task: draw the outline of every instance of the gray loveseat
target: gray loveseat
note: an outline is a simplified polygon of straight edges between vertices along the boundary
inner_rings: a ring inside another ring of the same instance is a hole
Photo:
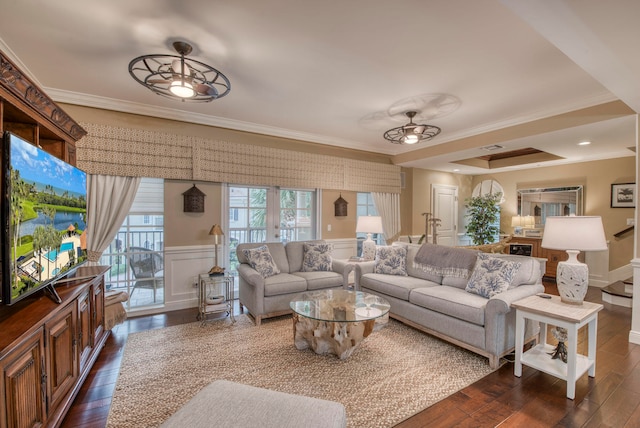
[[[507,289],[489,298],[465,290],[469,277],[447,276],[447,270],[415,262],[420,245],[405,244],[406,254],[406,275],[375,273],[376,261],[364,262],[356,264],[356,283],[361,290],[385,297],[391,304],[390,316],[404,323],[489,358],[491,368],[497,368],[501,357],[511,352],[515,346],[515,311],[510,303],[543,291],[541,261],[530,257],[492,254],[491,256],[520,263]],[[459,255],[480,257],[478,251],[447,247],[448,257]],[[525,335],[527,341],[535,339],[539,329],[538,323],[528,322]],[[432,251],[440,251],[443,247],[426,243]],[[472,275],[477,265],[473,264],[469,274]]]
[[[348,282],[348,271],[345,267],[346,263],[341,260],[332,260],[330,271],[303,271],[303,262],[305,254],[305,244],[325,244],[321,239],[313,241],[297,241],[284,244],[280,242],[239,244],[237,248],[239,283],[239,297],[240,309],[246,308],[254,318],[256,325],[260,325],[262,319],[286,314],[291,312],[289,304],[294,295],[307,291],[337,288],[343,288]],[[253,268],[243,250],[255,249],[262,246],[266,246],[272,259],[280,273],[264,275]]]

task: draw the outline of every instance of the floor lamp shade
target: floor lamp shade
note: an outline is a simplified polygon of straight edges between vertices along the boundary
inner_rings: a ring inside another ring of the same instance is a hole
[[[373,260],[375,257],[375,251],[376,245],[371,236],[374,233],[383,233],[382,220],[380,216],[359,216],[357,221],[356,230],[357,233],[367,233],[367,237],[362,246],[362,252],[361,257],[366,260]]]
[[[544,248],[559,250],[566,250],[569,256],[567,261],[558,263],[556,279],[561,300],[566,303],[582,304],[588,288],[589,279],[588,266],[577,259],[578,254],[582,251],[602,251],[608,249],[601,217],[597,216],[552,216],[546,218],[543,239],[541,245]]]

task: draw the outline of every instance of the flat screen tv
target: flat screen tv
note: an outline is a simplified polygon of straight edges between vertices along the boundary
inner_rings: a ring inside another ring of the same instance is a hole
[[[2,304],[11,305],[45,288],[55,301],[60,301],[53,285],[86,261],[86,241],[83,234],[86,227],[87,183],[86,173],[9,132],[4,132],[2,136],[2,211],[1,216],[3,236],[2,255]]]

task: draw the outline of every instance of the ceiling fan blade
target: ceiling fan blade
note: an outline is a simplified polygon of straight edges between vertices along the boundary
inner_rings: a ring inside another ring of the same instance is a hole
[[[182,63],[180,59],[174,59],[172,62],[171,68],[174,73],[178,74],[182,74],[186,76],[193,74],[192,70],[186,62],[184,64],[184,73],[181,65]]]
[[[159,84],[170,83],[170,80],[164,79],[150,79],[146,81],[151,84]]]
[[[215,98],[217,98],[219,94],[218,90],[214,87],[209,85],[203,84],[197,84],[195,88],[196,92],[200,94],[205,95],[211,96]]]

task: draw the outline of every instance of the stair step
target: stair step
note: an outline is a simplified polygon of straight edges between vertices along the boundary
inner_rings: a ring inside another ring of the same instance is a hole
[[[617,281],[603,288],[602,289],[602,297],[603,301],[609,303],[625,307],[632,307],[632,298],[633,296],[631,287],[623,281]]]
[[[624,281],[617,281],[603,288],[602,287],[602,292],[621,297],[626,297],[630,298],[633,297],[633,294],[627,290]]]

